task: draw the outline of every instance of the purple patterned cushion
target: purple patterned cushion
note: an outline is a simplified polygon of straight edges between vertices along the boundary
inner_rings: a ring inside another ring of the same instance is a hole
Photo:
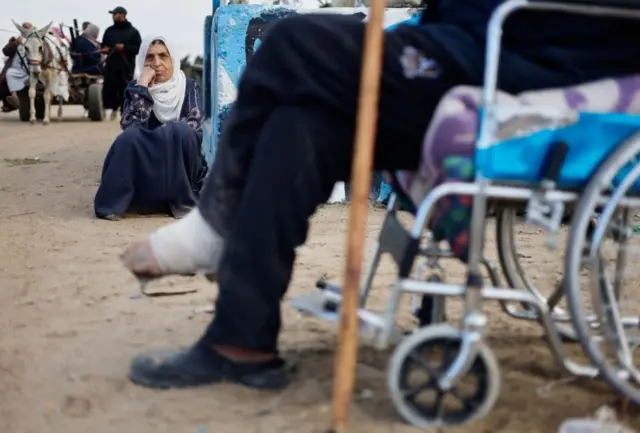
[[[403,171],[396,173],[400,186],[417,206],[429,191],[443,181],[442,163],[447,157],[454,156],[473,157],[478,129],[478,109],[481,101],[482,89],[478,87],[458,86],[449,91],[442,99],[439,104],[423,142],[423,149],[419,169],[414,172]],[[525,106],[551,106],[555,108],[594,112],[617,112],[633,114],[640,114],[640,75],[613,79],[606,79],[571,87],[528,92],[515,96],[502,92],[497,93],[498,102],[503,104]]]

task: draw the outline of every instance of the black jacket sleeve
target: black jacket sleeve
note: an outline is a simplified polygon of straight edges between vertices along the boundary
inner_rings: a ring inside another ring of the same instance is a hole
[[[112,38],[111,34],[112,32],[110,27],[106,29],[104,35],[103,33],[103,38],[101,43],[101,47],[103,48],[107,47],[109,48],[113,48]]]
[[[124,49],[126,54],[131,58],[134,58],[138,54],[141,44],[141,38],[140,34],[138,30],[134,28],[131,36],[129,40],[125,45]]]
[[[7,44],[3,47],[2,52],[6,57],[10,57],[14,55],[17,51],[18,46],[17,42],[15,38],[11,38]]]

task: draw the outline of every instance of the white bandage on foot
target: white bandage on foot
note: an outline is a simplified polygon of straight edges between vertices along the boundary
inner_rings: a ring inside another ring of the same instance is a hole
[[[163,273],[172,274],[190,274],[194,273],[211,274],[216,274],[225,243],[224,239],[205,221],[197,208],[190,212],[182,219],[162,227],[151,234],[149,240],[155,259]]]

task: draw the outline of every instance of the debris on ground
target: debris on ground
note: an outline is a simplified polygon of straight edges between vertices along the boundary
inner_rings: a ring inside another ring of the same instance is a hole
[[[34,158],[4,158],[4,162],[10,167],[21,166],[27,166],[31,165],[48,163],[49,161],[45,160],[41,160],[38,156]]]
[[[597,410],[593,418],[589,419],[574,419],[566,420],[560,427],[558,433],[635,433],[635,430],[628,428],[617,422],[616,413],[611,407],[603,406]]]

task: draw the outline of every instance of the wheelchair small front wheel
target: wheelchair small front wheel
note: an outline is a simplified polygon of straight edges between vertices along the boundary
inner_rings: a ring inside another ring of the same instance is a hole
[[[491,350],[484,343],[480,343],[480,350],[468,373],[451,389],[446,391],[440,389],[438,381],[455,360],[460,350],[462,342],[461,331],[448,324],[438,324],[419,329],[400,343],[391,358],[388,370],[388,385],[391,397],[396,409],[406,422],[420,428],[436,428],[457,426],[483,418],[493,407],[499,395],[500,387],[500,376],[497,362]]]

